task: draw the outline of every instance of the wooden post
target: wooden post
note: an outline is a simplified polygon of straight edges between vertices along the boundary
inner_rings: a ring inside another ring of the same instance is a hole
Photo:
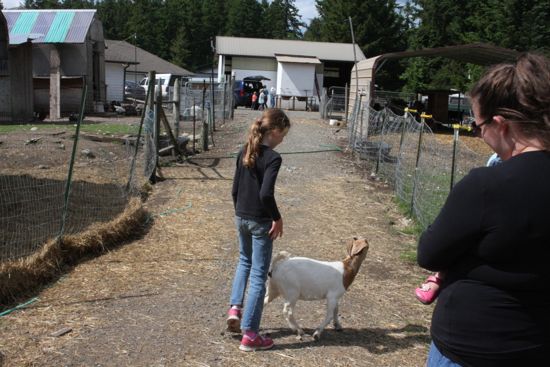
[[[208,140],[209,128],[207,120],[205,117],[205,106],[206,90],[206,86],[204,80],[203,82],[203,86],[202,105],[202,131],[201,135],[202,147],[203,151],[207,151],[208,149]]]
[[[192,106],[193,114],[193,139],[192,144],[193,154],[197,153],[196,152],[195,142],[196,138],[196,110],[195,99],[193,96],[193,108]]]
[[[157,171],[160,167],[159,166],[159,159],[160,137],[160,110],[162,107],[162,92],[159,78],[158,85],[154,83],[154,79],[149,79],[149,88],[153,88],[154,93],[152,93],[153,97],[152,98],[154,106],[155,125],[153,131],[153,138],[155,142],[155,163],[153,171],[150,178],[150,182],[154,184],[157,182]]]
[[[50,94],[49,99],[49,116],[50,120],[57,120],[61,118],[61,109],[60,74],[60,56],[57,48],[54,44],[50,51],[50,86],[49,90]]]
[[[180,94],[181,78],[177,78],[175,81],[174,90],[174,96],[173,113],[174,125],[176,140],[179,136],[180,122],[180,112],[181,98]]]

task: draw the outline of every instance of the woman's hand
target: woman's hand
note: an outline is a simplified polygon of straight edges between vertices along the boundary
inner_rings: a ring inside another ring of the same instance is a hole
[[[275,221],[272,222],[272,226],[269,232],[269,237],[273,240],[277,239],[278,237],[282,237],[283,233],[283,221],[281,217],[279,220]]]

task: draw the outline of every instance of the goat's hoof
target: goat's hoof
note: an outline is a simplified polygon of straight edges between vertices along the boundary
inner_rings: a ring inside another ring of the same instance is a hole
[[[301,341],[303,340],[302,335],[297,335],[296,338],[296,340]]]
[[[335,331],[340,332],[344,331],[343,330],[342,326],[340,325],[334,325],[334,327]]]
[[[319,341],[321,337],[321,332],[317,330],[316,330],[313,335],[313,337],[315,341]]]

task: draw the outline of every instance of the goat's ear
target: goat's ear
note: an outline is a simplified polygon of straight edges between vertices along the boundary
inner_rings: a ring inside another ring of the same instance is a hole
[[[353,237],[346,247],[346,249],[347,255],[351,257],[352,256],[352,252],[355,241],[355,237],[354,239]]]
[[[365,239],[360,239],[354,238],[354,239],[351,243],[351,245],[348,252],[350,256],[354,256],[358,255],[361,251],[366,250],[367,250],[369,246],[367,240]]]

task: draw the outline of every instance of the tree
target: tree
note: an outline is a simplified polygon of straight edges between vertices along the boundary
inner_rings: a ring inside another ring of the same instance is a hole
[[[262,5],[255,0],[230,0],[228,3],[226,35],[238,37],[251,37],[253,38],[258,37],[259,29],[262,34],[261,28],[265,26],[262,22],[263,18]]]
[[[405,22],[403,16],[399,14],[394,0],[316,0],[316,6],[320,16],[320,41],[351,43],[352,39],[350,30],[349,17],[351,17],[355,36],[355,41],[367,57],[376,56],[387,52],[400,51],[406,49],[405,30]],[[386,89],[399,89],[403,82],[398,78],[402,71],[398,62],[388,62],[377,75],[377,84]]]
[[[267,37],[277,39],[301,39],[303,36],[301,29],[306,24],[301,21],[301,17],[294,3],[294,0],[273,0],[266,11],[264,24],[269,30],[266,35]]]
[[[311,21],[304,34],[304,40],[309,41],[320,41],[322,40],[321,31],[322,26],[322,22],[319,17],[314,17]]]
[[[61,8],[61,3],[57,0],[25,0],[24,7],[27,9],[54,9]]]

